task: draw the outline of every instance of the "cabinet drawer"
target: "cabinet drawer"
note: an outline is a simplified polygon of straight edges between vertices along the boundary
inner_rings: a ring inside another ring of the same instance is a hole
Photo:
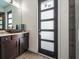
[[[12,36],[6,36],[8,37],[5,36],[3,37],[1,37],[1,44],[4,44],[10,41],[11,37]]]
[[[16,40],[17,39],[17,35],[13,35],[11,36],[12,40]]]
[[[22,35],[25,37],[29,37],[29,33],[26,33]]]
[[[29,33],[23,33],[25,34],[21,34],[17,35],[17,39],[24,38],[25,37],[29,37]]]
[[[2,45],[7,47],[11,47],[14,46],[12,47],[16,46],[16,40],[14,38],[13,40],[11,36],[6,36],[8,37],[2,37],[2,42],[1,40]]]

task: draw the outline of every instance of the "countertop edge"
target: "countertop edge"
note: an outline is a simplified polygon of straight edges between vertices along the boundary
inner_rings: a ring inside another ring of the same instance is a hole
[[[4,32],[6,33],[0,33],[0,37],[5,36],[16,35],[25,33],[29,33],[30,32],[25,32],[13,33],[8,33]]]

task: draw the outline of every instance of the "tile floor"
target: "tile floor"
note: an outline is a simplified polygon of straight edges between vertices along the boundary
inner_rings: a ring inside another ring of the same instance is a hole
[[[23,54],[22,55],[17,57],[16,59],[51,59],[49,58],[45,57],[38,54],[36,54],[31,52],[27,52]],[[53,58],[52,57],[52,59],[53,59]]]

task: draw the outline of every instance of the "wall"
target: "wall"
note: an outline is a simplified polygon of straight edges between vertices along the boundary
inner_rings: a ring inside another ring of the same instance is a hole
[[[16,27],[16,24],[21,24],[22,23],[21,14],[21,0],[14,0],[14,2],[12,8],[13,21],[13,26]]]
[[[26,24],[26,30],[29,30],[30,34],[29,45],[29,50],[30,50],[34,52],[38,52],[38,38],[37,40],[38,36],[37,38],[38,32],[37,34],[37,29],[38,23],[37,25],[38,17],[38,7],[37,9],[38,5],[38,0],[32,0],[34,1],[30,0],[23,0],[23,6],[22,4],[23,9],[21,10],[23,10],[22,15],[22,23]]]
[[[69,14],[68,16],[69,12],[69,8],[68,10],[69,6],[69,4],[68,0],[58,0],[58,59],[69,59],[69,29],[68,31],[69,27],[69,23],[68,25],[69,18]],[[29,45],[29,50],[33,51],[31,52],[36,52],[37,54],[38,50],[38,35],[37,37],[38,33],[37,30],[38,32],[38,0],[32,0],[34,1],[30,0],[23,0],[22,4],[23,2],[23,6],[21,7],[23,7],[22,18],[22,23],[26,24],[27,26],[26,25],[26,30],[29,30],[30,34]]]
[[[59,49],[58,47],[59,54],[57,55],[59,55],[59,59],[69,59],[69,0],[59,0],[58,3],[58,8],[59,6],[58,11],[59,11],[58,14],[58,40],[59,44],[58,42],[59,47],[58,45]]]
[[[79,0],[75,0],[75,4],[76,12],[76,59],[79,59]]]
[[[1,6],[0,8],[0,12],[4,12],[4,10]]]
[[[22,23],[21,20],[21,9],[13,6],[12,9],[13,22],[13,25],[16,29],[16,24],[21,24]]]

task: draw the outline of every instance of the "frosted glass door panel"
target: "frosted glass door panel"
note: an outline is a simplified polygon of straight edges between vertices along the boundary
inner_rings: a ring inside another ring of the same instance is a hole
[[[9,23],[12,23],[12,19],[9,19]]]
[[[0,21],[0,24],[2,24],[2,21]]]
[[[54,32],[42,31],[41,32],[41,39],[49,40],[53,40],[54,42]]]
[[[43,41],[41,41],[41,48],[46,50],[54,52],[54,43]]]
[[[12,13],[10,13],[9,16],[9,18],[12,18]]]
[[[50,8],[54,7],[54,0],[47,0],[41,3],[41,10],[49,9]]]
[[[54,29],[54,21],[43,21],[45,22],[41,22],[41,29],[50,29],[48,30],[53,29]]]
[[[42,12],[41,13],[41,20],[50,19],[54,18],[54,10],[50,10]]]

